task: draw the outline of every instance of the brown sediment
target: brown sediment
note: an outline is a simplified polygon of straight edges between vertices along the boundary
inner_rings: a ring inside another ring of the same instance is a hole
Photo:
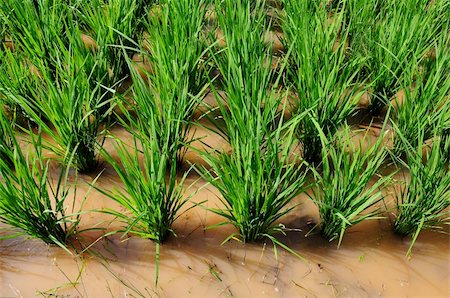
[[[371,92],[367,90],[362,92],[364,93],[362,94],[358,103],[358,106],[362,108],[367,108],[371,105],[371,101],[372,99],[370,93],[371,95]],[[359,91],[362,91],[364,89],[359,89]],[[362,86],[361,88],[363,88]]]
[[[367,108],[370,106],[371,102],[371,88],[367,88],[366,86],[362,85],[358,86],[356,86],[347,89],[342,93],[339,105],[342,105],[343,100],[349,98],[347,97],[351,97],[348,99],[353,102],[357,101],[357,106],[362,109]]]
[[[142,46],[146,51],[151,52],[152,45],[150,35],[146,30],[142,35]]]
[[[283,52],[285,48],[283,43],[282,42],[283,38],[284,40],[284,34],[280,32],[274,31],[267,31],[266,35],[265,36],[265,43],[269,45],[272,45],[272,49],[274,53],[279,53]]]
[[[206,9],[205,18],[207,20],[207,24],[210,26],[211,26],[215,23],[216,19],[216,13],[214,5],[211,5]]]
[[[225,37],[222,30],[220,29],[216,29],[215,34],[217,41],[217,45],[222,48],[226,47],[227,46],[226,42]]]
[[[11,51],[14,51],[15,50],[15,46],[13,40],[8,36],[7,35],[4,39],[4,43],[5,47]]]
[[[342,29],[342,20],[343,16],[341,14],[337,14],[337,15],[333,12],[329,12],[331,13],[327,13],[327,18],[326,23],[324,23],[325,28],[333,27],[337,25],[337,30],[335,31],[339,34],[338,35],[341,33]]]
[[[434,138],[426,139],[422,145],[422,159],[423,163],[426,163],[433,147],[434,141],[435,143],[437,137]]]
[[[271,29],[278,32],[282,32],[282,22],[281,20],[285,18],[286,14],[285,10],[282,10],[275,7],[271,7],[267,8],[267,16],[271,25]]]
[[[284,35],[283,33],[275,31],[267,31],[265,34],[264,38],[264,42],[268,45],[272,45],[272,49],[274,53],[280,53],[284,51],[284,45],[282,42]],[[227,46],[226,40],[222,30],[220,29],[216,29],[215,33],[217,41],[218,46],[223,48]]]
[[[187,149],[183,159],[184,164],[189,165],[194,165],[208,167],[208,164],[204,160],[201,151],[210,153],[214,156],[215,151],[218,154],[222,152],[229,154],[231,153],[231,148],[228,142],[224,139],[218,136],[214,136],[210,129],[214,128],[208,120],[199,120],[193,126],[190,131],[189,138],[194,140],[190,148]]]
[[[292,117],[291,113],[295,106],[298,102],[298,94],[297,94],[291,90],[281,88],[277,88],[274,92],[273,96],[281,101],[278,107],[277,112],[282,112],[284,117],[288,119]],[[203,99],[203,100],[194,112],[194,118],[196,119],[205,118],[207,114],[210,117],[216,117],[220,116],[220,112],[219,107],[216,96],[212,91],[209,91]],[[219,97],[221,105],[226,109],[228,108],[228,105],[226,97],[226,92],[218,89],[217,94],[218,98]],[[261,106],[264,107],[264,101]]]
[[[415,84],[413,84],[409,89],[408,91],[405,91],[405,89],[401,89],[397,91],[397,92],[390,101],[391,105],[391,107],[395,109],[396,110],[398,110],[400,106],[401,106],[405,103],[407,96],[408,98],[407,94],[404,92],[409,92],[409,94],[411,94],[410,98],[414,92],[415,88]]]
[[[276,70],[276,71],[280,69],[281,64],[283,61],[283,57],[277,56],[272,56],[272,57],[269,62],[268,59],[264,61],[264,63],[265,67],[269,66],[272,70]]]
[[[355,150],[362,150],[362,152],[366,152],[366,151],[377,143],[380,137],[382,138],[382,146],[388,148],[386,149],[392,150],[394,146],[394,132],[388,125],[383,129],[383,125],[375,123],[371,125],[359,125],[352,127],[344,127],[340,129],[337,133],[337,142],[342,145],[342,147],[346,152],[351,153]],[[350,144],[347,143],[348,141],[346,137],[347,133],[350,138]],[[346,133],[345,130],[349,130]]]
[[[154,6],[153,4],[149,11],[148,16],[150,18],[156,18],[160,19],[162,18],[164,9],[166,9],[163,4],[155,4]]]
[[[195,119],[204,118],[208,115],[208,117],[215,117],[220,115],[219,107],[216,96],[210,89],[201,102],[194,111],[193,116]],[[227,108],[228,104],[226,98],[226,93],[223,91],[217,89],[217,96],[220,100],[220,104]]]
[[[349,48],[348,38],[345,39],[343,45],[340,43],[342,43],[340,35],[336,38],[335,44],[334,42],[332,49],[333,52],[337,52],[341,47],[345,47],[344,48],[345,55],[347,53],[347,49]]]
[[[40,70],[29,60],[28,59],[24,61],[24,65],[29,68],[30,73],[32,76],[36,76],[37,78],[42,79],[42,74]]]
[[[435,60],[436,58],[436,48],[432,47],[434,48],[432,48],[425,54],[425,58],[430,59],[431,59]]]
[[[98,49],[98,45],[94,38],[87,34],[82,33],[80,36],[80,37],[86,48],[90,50],[94,50],[94,51]]]
[[[133,63],[133,67],[144,80],[147,81],[148,79],[148,75],[154,73],[153,65],[150,62],[147,56],[142,54],[134,54],[132,58]]]

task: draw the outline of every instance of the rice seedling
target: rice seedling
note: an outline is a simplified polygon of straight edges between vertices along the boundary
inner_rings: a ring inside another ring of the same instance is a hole
[[[267,27],[264,9],[264,1],[240,1],[236,3],[230,0],[215,2],[218,23],[223,32],[227,47],[213,56],[214,61],[223,77],[223,85],[226,98],[221,98],[217,90],[213,87],[223,123],[217,123],[217,119],[211,118],[215,126],[214,131],[228,140],[231,146],[231,152],[203,153],[204,159],[211,169],[197,168],[200,175],[220,192],[221,207],[207,209],[225,218],[224,222],[217,225],[232,224],[237,230],[224,241],[234,239],[245,242],[259,241],[267,239],[273,242],[275,255],[278,245],[297,255],[294,251],[275,238],[275,234],[286,231],[285,226],[276,222],[294,208],[287,205],[305,189],[304,185],[306,173],[305,168],[288,162],[289,153],[293,143],[294,127],[304,115],[300,115],[288,121],[278,109],[281,104],[280,96],[274,94],[281,76],[276,79],[267,62],[272,55],[271,46],[264,43]]]
[[[286,47],[292,49],[287,70],[287,78],[298,95],[293,104],[293,114],[302,113],[310,109],[314,118],[304,118],[299,126],[298,135],[303,144],[303,155],[308,162],[315,163],[321,160],[321,141],[312,119],[315,119],[327,136],[332,136],[337,130],[355,110],[357,104],[362,93],[355,88],[353,82],[358,72],[358,66],[362,61],[356,58],[349,61],[346,57],[346,40],[349,32],[343,24],[343,12],[336,12],[329,24],[327,10],[321,5],[322,1],[303,1],[285,0],[284,5],[286,13],[283,23]]]
[[[182,178],[178,180],[176,169],[176,155],[171,148],[170,140],[166,139],[165,147],[160,148],[161,140],[155,136],[157,127],[147,133],[152,134],[147,137],[141,132],[133,134],[134,147],[130,148],[119,141],[116,142],[115,149],[120,161],[115,161],[108,153],[104,152],[107,160],[114,168],[124,185],[122,189],[115,189],[111,191],[99,190],[126,208],[127,212],[121,212],[114,210],[104,210],[104,212],[114,215],[124,223],[124,228],[118,232],[129,234],[154,241],[156,245],[156,259],[157,263],[156,284],[158,279],[160,245],[170,234],[175,236],[175,231],[171,229],[173,222],[178,218],[181,209],[189,199],[184,197],[184,183],[188,173],[183,174]]]
[[[450,205],[450,176],[449,165],[445,157],[450,147],[449,140],[439,137],[435,138],[431,149],[424,163],[422,154],[424,145],[424,133],[423,131],[419,133],[419,138],[412,143],[409,143],[409,149],[406,153],[406,161],[399,160],[400,164],[409,171],[409,182],[405,182],[401,189],[395,193],[396,203],[396,209],[394,227],[394,231],[399,234],[405,236],[410,236],[412,239],[407,254],[409,256],[420,232],[425,229],[430,229],[439,231],[442,227],[439,224],[448,224],[450,219],[448,208]]]
[[[81,1],[76,7],[76,16],[81,19],[82,28],[94,39],[96,46],[96,52],[101,53],[107,60],[107,68],[101,71],[110,74],[110,83],[106,86],[111,86],[128,74],[127,73],[128,69],[125,60],[125,56],[130,58],[133,52],[131,40],[137,41],[142,34],[144,27],[143,23],[146,19],[148,11],[148,7],[152,6],[154,1],[138,0],[94,0],[90,1]],[[123,45],[123,47],[117,47],[117,45]],[[123,38],[125,36],[129,38]]]
[[[169,8],[164,14],[162,27],[152,29],[151,33],[155,38],[153,43],[156,65],[156,74],[149,77],[149,82],[145,82],[129,62],[130,69],[134,84],[133,93],[138,113],[137,117],[133,117],[130,112],[124,108],[125,118],[122,122],[133,135],[135,145],[131,154],[128,147],[118,141],[116,149],[119,154],[120,162],[116,162],[105,152],[108,158],[125,184],[128,195],[111,196],[132,211],[134,216],[130,218],[121,216],[129,222],[130,226],[129,230],[139,235],[153,240],[158,243],[162,242],[170,231],[170,227],[176,217],[176,213],[186,201],[182,199],[182,182],[176,182],[176,173],[179,151],[189,143],[187,133],[193,108],[199,101],[198,96],[202,96],[202,89],[193,88],[190,84],[191,80],[198,84],[197,66],[203,52],[199,39],[202,26],[201,21],[195,20],[187,23],[186,18],[194,12],[205,13],[204,4],[201,0],[195,5],[186,0],[166,2]],[[138,158],[143,153],[143,171],[141,167]],[[197,96],[190,92],[198,92]]]
[[[399,157],[405,154],[408,150],[409,144],[417,144],[418,137],[422,136],[424,140],[428,140],[432,138],[434,134],[443,135],[445,130],[449,128],[450,116],[449,108],[450,106],[450,80],[447,79],[450,75],[450,56],[448,52],[450,48],[450,40],[442,37],[436,45],[436,58],[425,66],[427,71],[418,71],[418,64],[413,62],[409,70],[405,71],[405,79],[402,85],[404,92],[404,99],[401,101],[396,98],[395,104],[397,110],[393,118],[398,136],[394,140],[394,154]]]
[[[97,153],[97,145],[102,143],[104,135],[103,124],[108,118],[110,111],[104,112],[101,108],[110,102],[103,100],[103,96],[110,90],[102,91],[101,82],[96,82],[96,87],[92,88],[93,82],[92,73],[87,72],[84,68],[91,56],[85,56],[82,47],[74,43],[68,48],[64,47],[62,41],[55,36],[54,43],[61,45],[49,50],[55,59],[53,69],[48,68],[46,61],[38,60],[32,60],[39,73],[40,87],[36,88],[36,81],[20,80],[19,87],[25,88],[28,94],[24,94],[14,86],[0,87],[7,100],[20,106],[31,120],[57,144],[45,144],[46,148],[54,152],[60,157],[64,157],[67,151],[74,152],[75,166],[82,172],[88,172],[96,169],[98,164]],[[2,78],[7,80],[8,76]]]
[[[80,33],[74,20],[73,9],[76,1],[45,0],[41,1],[1,1],[0,6],[0,14],[5,24],[14,46],[14,54],[8,60],[15,65],[15,69],[9,71],[3,83],[18,94],[28,97],[37,88],[25,83],[26,78],[21,72],[34,74],[40,77],[41,72],[37,67],[37,63],[46,69],[50,79],[56,82],[61,63],[61,53],[56,49],[61,48],[68,49],[72,47],[81,50],[79,37]],[[108,75],[108,67],[105,63],[105,57],[100,53],[90,59],[86,59],[83,67],[79,69],[85,71],[92,79],[92,89],[96,89],[98,83],[110,88],[114,87]],[[12,102],[12,109],[22,113],[22,109],[16,104]],[[88,55],[90,51],[86,51],[81,55]],[[105,98],[104,94],[98,94],[97,96]],[[8,76],[13,81],[8,82]],[[30,67],[29,72],[25,67]],[[38,86],[42,85],[38,81]],[[10,86],[14,82],[14,86]]]
[[[52,66],[52,61],[54,57],[51,56],[52,49],[55,45],[54,40],[54,36],[58,36],[67,45],[68,41],[65,37],[65,26],[66,20],[70,17],[67,2],[63,0],[42,0],[38,1],[32,0],[0,0],[0,19],[5,23],[6,30],[14,44],[16,50],[22,52],[30,59],[39,59],[48,63],[47,67],[53,72]]]
[[[39,73],[35,67],[23,54],[13,53],[9,50],[0,51],[0,58],[3,63],[0,64],[0,88],[3,93],[2,99],[5,111],[7,111],[8,117],[15,123],[19,125],[28,127],[30,125],[34,126],[36,123],[32,121],[18,103],[6,96],[4,94],[10,92],[21,95],[29,100],[33,97],[32,91],[43,86],[39,77]],[[39,114],[38,108],[33,107],[34,111]]]
[[[413,61],[420,62],[420,58],[430,51],[434,40],[441,32],[439,26],[442,22],[438,21],[443,17],[444,9],[444,1],[436,1],[440,3],[430,7],[428,1],[420,0],[401,0],[399,1],[372,1],[368,3],[360,1],[350,1],[350,20],[354,20],[353,25],[349,25],[352,37],[350,46],[354,49],[354,56],[366,57],[363,69],[364,74],[371,77],[373,92],[369,111],[374,114],[379,114],[383,108],[397,91],[402,83],[405,70]]]
[[[338,239],[338,248],[341,244],[346,229],[359,223],[364,220],[380,218],[381,209],[375,205],[385,198],[380,190],[390,181],[392,175],[381,176],[372,184],[370,183],[380,169],[387,155],[387,151],[382,145],[382,138],[379,138],[375,144],[365,151],[351,142],[348,132],[341,137],[342,147],[337,147],[328,139],[318,123],[314,122],[321,136],[322,146],[322,161],[320,170],[312,169],[317,185],[310,196],[319,209],[320,219],[320,227],[322,235],[331,241]],[[351,148],[351,155],[346,152],[345,148]]]
[[[78,233],[78,226],[80,219],[80,213],[71,214],[67,213],[69,209],[70,187],[68,180],[69,168],[62,169],[54,184],[49,172],[49,164],[42,156],[42,141],[41,134],[32,137],[32,148],[34,152],[23,153],[5,115],[2,113],[0,119],[2,130],[8,136],[11,146],[1,146],[1,153],[8,158],[0,160],[0,173],[1,177],[0,188],[0,221],[18,229],[16,233],[6,237],[13,237],[25,234],[42,240],[48,244],[55,244],[65,248],[70,237]],[[6,161],[12,161],[13,167]]]
[[[152,39],[152,46],[149,53],[143,53],[151,56],[154,62],[154,74],[147,74],[148,81],[144,80],[133,66],[131,61],[127,59],[133,81],[133,99],[136,105],[137,117],[133,116],[123,105],[121,107],[125,116],[121,122],[133,136],[134,145],[130,148],[118,140],[115,148],[120,160],[116,161],[105,151],[105,158],[112,164],[124,185],[123,189],[104,193],[126,208],[128,212],[124,213],[111,210],[106,211],[116,216],[126,224],[123,232],[152,240],[156,243],[156,259],[157,263],[156,284],[158,279],[160,245],[170,234],[175,235],[171,227],[189,198],[184,198],[184,184],[189,171],[185,172],[179,180],[176,172],[182,156],[183,148],[191,142],[188,136],[191,118],[194,110],[204,95],[207,84],[206,75],[200,68],[200,62],[205,50],[202,38],[203,18],[191,18],[192,15],[205,15],[206,9],[204,1],[191,2],[187,0],[169,1],[162,2],[169,8],[155,19],[151,19],[146,26]]]
[[[5,28],[5,30],[14,46],[14,55],[9,51],[10,49],[6,50],[0,54],[2,59],[2,81],[1,85],[15,91],[25,97],[29,97],[31,92],[27,88],[35,89],[40,85],[33,76],[38,75],[38,71],[34,65],[32,60],[45,60],[52,75],[54,68],[52,64],[49,49],[54,48],[53,36],[64,36],[63,24],[60,18],[64,19],[67,15],[67,11],[63,1],[58,0],[38,1],[1,1],[0,3],[0,17]],[[29,118],[20,106],[12,101],[6,100],[10,113],[19,124],[27,124]],[[37,84],[33,87],[23,82],[28,80]]]
[[[161,12],[161,14],[152,16],[149,21],[144,24],[152,41],[150,49],[141,53],[152,62],[153,73],[145,72],[148,79],[147,83],[141,80],[132,71],[132,77],[136,87],[133,91],[137,110],[143,117],[148,118],[152,117],[151,121],[142,121],[142,125],[149,125],[148,132],[156,126],[157,140],[161,140],[160,148],[166,147],[165,141],[170,140],[171,150],[177,151],[177,164],[181,163],[185,151],[184,147],[189,144],[188,135],[191,127],[190,122],[195,110],[205,95],[209,82],[209,73],[210,69],[203,59],[207,50],[206,40],[203,34],[204,18],[206,14],[206,2],[202,0],[194,4],[187,0],[180,1],[161,1],[159,5],[164,5],[167,9]],[[189,18],[193,15],[200,16],[197,18]],[[145,133],[145,126],[141,130]],[[133,121],[132,116],[129,120]]]

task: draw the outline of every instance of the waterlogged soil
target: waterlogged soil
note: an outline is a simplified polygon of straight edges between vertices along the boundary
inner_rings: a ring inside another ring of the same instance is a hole
[[[411,239],[394,235],[389,218],[364,222],[349,229],[339,250],[335,242],[328,242],[313,232],[306,236],[311,227],[318,222],[318,211],[306,195],[300,195],[293,204],[302,203],[294,212],[282,220],[293,231],[278,238],[301,255],[301,259],[279,248],[276,257],[271,243],[244,244],[234,241],[222,243],[235,229],[228,225],[215,229],[204,228],[222,222],[221,218],[199,207],[189,209],[176,221],[174,226],[177,236],[171,236],[161,247],[158,287],[155,286],[155,246],[151,241],[116,234],[106,237],[101,236],[122,226],[113,217],[97,212],[82,214],[81,229],[104,228],[83,233],[71,243],[70,253],[58,247],[51,247],[38,240],[28,239],[24,237],[0,241],[0,297],[32,297],[36,295],[66,297],[290,297],[450,297],[450,244],[448,235],[426,231],[421,233],[414,247],[412,257],[405,257]],[[75,210],[83,203],[83,210],[122,209],[118,205],[88,185],[97,175],[78,175]],[[186,195],[193,195],[185,210],[195,203],[207,201],[204,205],[211,207],[219,206],[218,193],[192,172],[186,182]],[[106,166],[96,184],[98,188],[110,190],[121,186],[119,180],[111,168]],[[209,136],[202,140],[212,146],[228,150],[225,141]],[[201,162],[200,158],[193,150],[186,154],[187,162]],[[131,139],[123,129],[118,128],[112,131],[122,139]],[[196,136],[208,135],[202,127],[195,131]],[[388,198],[387,207],[393,206],[389,188],[386,192]],[[105,145],[110,152],[114,149],[108,139]],[[56,165],[51,168],[57,174],[59,169]],[[404,174],[397,174],[397,178],[404,179]]]

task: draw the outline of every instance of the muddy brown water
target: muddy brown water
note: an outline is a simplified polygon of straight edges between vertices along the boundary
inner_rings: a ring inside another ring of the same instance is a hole
[[[161,247],[159,283],[155,288],[155,246],[150,240],[122,237],[118,234],[104,238],[97,238],[104,232],[87,232],[72,241],[79,249],[95,242],[90,249],[80,254],[71,254],[59,248],[47,246],[38,240],[21,238],[0,241],[0,297],[32,297],[38,295],[64,297],[312,297],[450,297],[450,244],[448,235],[426,231],[421,233],[415,245],[412,258],[408,259],[406,255],[410,240],[393,234],[389,218],[364,222],[349,229],[340,248],[336,248],[336,242],[328,242],[316,234],[305,235],[311,223],[318,222],[318,210],[305,194],[297,198],[295,203],[303,203],[282,221],[295,230],[278,238],[303,256],[304,261],[279,248],[277,260],[271,243],[242,244],[234,241],[221,244],[226,237],[235,231],[232,226],[204,230],[209,226],[221,222],[221,218],[199,207],[188,210],[173,225],[178,237],[171,237]],[[206,205],[212,207],[219,206],[218,193],[193,174],[187,178],[186,195],[197,191],[186,208],[190,207],[192,203],[207,200]],[[109,231],[119,228],[120,224],[111,217],[97,212],[83,214],[81,228],[102,227]],[[95,190],[91,190],[83,210],[100,210],[104,208],[121,209],[118,205]],[[98,187],[105,189],[120,187],[120,183],[113,170],[107,167],[97,182]],[[78,180],[77,205],[82,201],[94,176],[80,175]],[[202,141],[227,150],[226,141],[208,136]],[[112,132],[125,140],[130,137],[124,130],[117,128]],[[192,162],[201,162],[201,158],[191,151],[185,157]],[[195,131],[196,136],[208,135],[201,127]],[[105,147],[112,151],[112,146],[108,140]]]

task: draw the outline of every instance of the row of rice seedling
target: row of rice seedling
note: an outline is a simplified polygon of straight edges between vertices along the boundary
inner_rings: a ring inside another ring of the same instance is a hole
[[[411,236],[412,240],[409,248],[407,254],[410,255],[413,246],[420,232],[425,229],[442,230],[442,224],[449,224],[450,214],[448,209],[450,206],[450,173],[448,159],[448,153],[450,149],[450,139],[439,138],[434,141],[426,156],[426,161],[423,160],[424,134],[422,130],[414,144],[409,143],[410,147],[406,154],[406,161],[401,163],[409,172],[409,181],[404,184],[395,194],[396,204],[396,215],[394,225],[394,230],[399,234],[405,236]]]
[[[78,226],[80,221],[81,213],[75,211],[73,204],[71,210],[68,205],[71,196],[76,194],[75,190],[71,191],[71,186],[68,179],[69,167],[62,167],[58,177],[50,177],[50,164],[43,156],[42,137],[40,133],[36,136],[32,136],[31,144],[32,149],[24,153],[3,111],[0,115],[0,121],[2,129],[2,139],[6,139],[8,143],[2,142],[0,149],[0,175],[1,179],[0,186],[0,221],[17,229],[13,234],[6,237],[15,237],[21,235],[26,235],[43,240],[45,243],[58,245],[65,249],[70,238],[78,233]],[[67,154],[68,164],[73,156]]]
[[[316,121],[327,137],[333,136],[338,130],[354,112],[362,92],[354,88],[354,82],[363,59],[346,59],[347,50],[345,41],[349,33],[349,29],[344,25],[344,12],[336,12],[330,22],[322,1],[284,1],[286,15],[282,25],[285,36],[285,45],[293,52],[289,57],[289,65],[287,69],[287,78],[296,92],[296,96],[293,101],[293,115],[309,111],[312,117],[305,118],[300,125],[297,134],[303,145],[303,156],[308,162],[315,163],[321,161],[322,145],[318,130],[312,119]]]
[[[349,28],[349,44],[353,56],[364,58],[361,71],[361,76],[370,78],[371,99],[369,106],[369,111],[378,115],[401,87],[411,64],[422,62],[428,55],[432,54],[434,42],[445,30],[439,27],[443,24],[442,20],[448,7],[448,1],[434,1],[434,2],[419,0],[410,1],[406,0],[399,1],[371,1],[367,3],[359,1],[343,1],[343,9],[348,9],[347,19],[346,21]]]
[[[391,181],[392,174],[380,177],[371,185],[369,184],[374,177],[378,175],[384,164],[385,159],[388,153],[386,148],[382,146],[382,138],[379,138],[366,152],[352,142],[347,131],[339,137],[337,146],[327,138],[317,122],[312,119],[320,134],[322,145],[321,170],[314,170],[314,175],[317,185],[310,196],[319,208],[321,232],[323,236],[330,240],[338,239],[338,247],[341,243],[346,229],[364,220],[381,218],[383,211],[379,204],[384,198],[382,190],[388,186]],[[348,154],[349,148],[352,154]]]
[[[213,88],[220,112],[220,120],[210,117],[214,125],[214,131],[230,142],[231,153],[222,152],[217,155],[204,154],[204,158],[211,170],[200,169],[201,176],[220,191],[222,207],[209,210],[225,218],[224,222],[218,225],[229,224],[235,225],[237,231],[228,237],[246,242],[256,241],[268,238],[275,244],[286,247],[273,236],[276,232],[284,232],[284,226],[275,222],[293,209],[286,208],[293,198],[303,191],[306,174],[306,168],[289,162],[289,153],[294,143],[293,132],[299,120],[305,117],[306,113],[300,114],[288,121],[280,110],[281,96],[275,93],[280,79],[271,68],[269,62],[272,57],[271,46],[265,44],[264,39],[267,29],[264,7],[264,1],[215,1],[216,17],[226,44],[225,50],[217,49],[213,56],[214,61],[222,77],[222,84],[225,99]]]
[[[403,79],[400,85],[403,90],[403,98],[395,98],[394,105],[396,110],[393,114],[392,120],[395,131],[393,154],[399,166],[407,169],[409,177],[395,194],[396,206],[394,229],[398,234],[413,237],[407,254],[410,255],[413,246],[420,232],[425,229],[442,230],[442,224],[448,224],[449,216],[448,209],[450,205],[449,156],[450,152],[448,130],[450,123],[450,79],[450,57],[449,53],[450,45],[450,40],[448,35],[450,23],[441,24],[441,33],[436,35],[433,45],[433,57],[427,57],[424,61],[420,61],[422,57],[413,57],[403,74]]]
[[[97,71],[100,76],[106,76],[102,83],[109,87],[113,86],[124,79],[127,74],[129,74],[126,62],[126,58],[131,58],[135,52],[131,40],[139,40],[143,38],[144,23],[146,19],[147,7],[151,5],[154,1],[134,0],[96,0],[92,1],[78,1],[74,8],[74,17],[78,20],[80,29],[83,31],[80,35],[86,46],[94,51],[95,55],[100,56],[106,60],[106,64],[97,66]]]
[[[68,48],[60,46],[51,49],[52,54],[59,59],[53,65],[53,72],[48,68],[46,63],[40,60],[36,60],[35,64],[38,74],[32,76],[31,80],[25,80],[20,70],[28,71],[13,55],[7,54],[4,61],[11,72],[4,72],[2,76],[2,92],[9,102],[19,107],[35,125],[51,137],[51,141],[44,146],[63,158],[67,152],[75,152],[75,165],[81,172],[88,172],[96,169],[98,164],[98,154],[97,145],[105,135],[101,128],[109,115],[109,111],[104,111],[100,108],[108,102],[102,99],[107,91],[98,92],[102,87],[98,81],[92,89],[92,71],[88,72],[83,68],[87,59],[83,54],[84,48],[73,44]],[[16,80],[21,81],[16,86]],[[58,41],[58,37],[55,37],[54,41]],[[15,68],[11,67],[15,63]]]
[[[128,58],[129,65],[133,82],[132,93],[135,104],[135,113],[129,113],[126,102],[121,105],[124,115],[121,122],[132,135],[134,147],[128,148],[121,140],[117,140],[115,148],[120,160],[115,160],[108,152],[104,152],[109,163],[113,166],[123,183],[123,189],[105,193],[128,210],[128,214],[112,210],[107,210],[125,223],[123,232],[132,234],[155,241],[156,245],[157,263],[159,256],[159,246],[170,234],[175,235],[171,227],[188,199],[184,197],[184,183],[189,171],[185,172],[180,180],[177,172],[186,148],[191,142],[189,134],[193,114],[205,93],[208,79],[204,64],[201,62],[206,50],[205,37],[202,32],[203,26],[203,17],[207,12],[203,1],[193,2],[186,0],[178,1],[161,1],[167,10],[152,16],[144,25],[152,42],[148,50],[143,49],[141,54],[152,60],[152,72],[143,70],[146,81]],[[156,283],[158,282],[158,266],[157,264]],[[200,18],[191,18],[192,14]]]
[[[394,139],[394,152],[396,156],[400,156],[408,151],[408,146],[417,146],[419,137],[423,137],[425,142],[432,142],[434,138],[439,138],[449,126],[450,116],[449,110],[450,100],[450,80],[448,80],[450,73],[450,55],[448,55],[450,48],[450,39],[446,36],[442,36],[435,45],[436,57],[424,66],[425,70],[419,75],[417,75],[419,65],[413,63],[410,70],[406,71],[404,76],[403,91],[403,97],[395,99],[396,112],[392,120],[400,136]]]
[[[366,7],[358,1],[282,1],[283,12],[278,18],[285,50],[275,70],[271,65],[274,53],[273,43],[267,41],[272,25],[265,0],[216,1],[166,0],[154,4],[139,0],[115,1],[7,1],[0,0],[0,15],[14,46],[1,49],[0,93],[8,115],[1,115],[0,137],[0,219],[32,236],[63,246],[77,231],[81,213],[67,214],[67,204],[71,204],[68,177],[71,165],[81,172],[97,170],[102,158],[113,167],[123,184],[122,188],[100,191],[124,207],[127,211],[103,210],[124,223],[120,232],[150,239],[156,243],[156,257],[158,263],[160,246],[174,231],[171,226],[189,201],[184,192],[188,172],[182,169],[183,154],[193,141],[190,133],[194,124],[194,113],[209,90],[215,95],[217,111],[202,115],[213,124],[209,131],[228,140],[231,152],[199,152],[207,165],[194,167],[200,176],[219,191],[222,205],[208,210],[224,218],[218,226],[231,223],[236,229],[225,241],[232,239],[247,242],[268,240],[290,251],[297,254],[274,236],[287,230],[281,221],[297,206],[291,207],[295,197],[311,188],[308,194],[319,210],[320,218],[318,225],[324,237],[341,243],[346,229],[364,220],[383,217],[383,189],[392,182],[392,174],[379,175],[389,154],[382,137],[390,125],[396,131],[391,160],[409,172],[410,178],[395,195],[396,203],[394,230],[400,234],[412,236],[411,248],[421,230],[447,221],[450,199],[448,159],[450,146],[450,83],[449,26],[436,21],[450,7],[442,0],[433,5],[425,1],[371,1]],[[382,120],[381,136],[367,151],[351,141],[347,119],[358,112],[358,105],[365,91],[372,93],[369,112],[378,115],[386,104],[391,109]],[[108,135],[112,112],[117,103],[120,110],[117,120],[132,136],[131,147],[114,135],[116,157],[102,146]],[[17,120],[14,115],[25,115],[26,121],[18,123],[31,141],[33,153],[23,153],[11,124]],[[55,182],[49,176],[49,161],[44,158],[43,149],[52,150],[61,160],[61,171]],[[217,41],[207,25],[211,6],[214,11],[214,32],[220,29],[223,41]],[[128,93],[118,94],[119,86],[130,74],[132,84]],[[136,53],[151,65],[146,68],[137,65],[132,57]],[[404,90],[405,100],[389,101],[400,88]],[[302,145],[302,154],[292,154],[298,142]],[[42,140],[42,133],[51,137],[49,142]],[[425,56],[432,48],[435,53],[431,58]],[[433,140],[428,150],[426,140]]]

